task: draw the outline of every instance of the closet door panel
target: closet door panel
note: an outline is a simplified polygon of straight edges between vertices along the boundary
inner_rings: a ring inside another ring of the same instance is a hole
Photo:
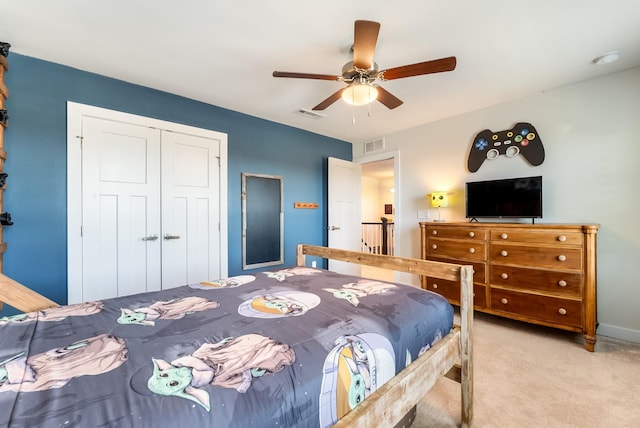
[[[83,238],[82,301],[88,301],[160,289],[160,241],[148,238],[160,235],[160,131],[146,127],[101,119],[85,117],[83,121],[82,164],[82,230]]]
[[[169,288],[195,282],[219,278],[220,274],[219,257],[220,225],[219,210],[220,174],[219,161],[220,141],[191,135],[169,132],[162,132],[162,227],[163,233],[162,256],[163,260],[162,287]]]

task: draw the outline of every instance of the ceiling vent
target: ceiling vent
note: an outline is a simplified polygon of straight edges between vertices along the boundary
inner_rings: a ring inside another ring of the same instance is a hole
[[[364,154],[366,154],[382,150],[385,148],[385,139],[383,138],[365,142],[364,145]]]
[[[318,113],[314,111],[302,108],[300,108],[295,112],[298,114],[311,118],[316,119],[320,119],[325,118],[325,115]]]

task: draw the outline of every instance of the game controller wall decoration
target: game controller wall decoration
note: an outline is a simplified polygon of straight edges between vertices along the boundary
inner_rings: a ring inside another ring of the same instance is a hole
[[[530,123],[517,123],[512,129],[496,132],[486,129],[478,133],[474,139],[468,159],[468,167],[469,171],[474,172],[478,170],[485,160],[493,160],[501,155],[505,155],[510,158],[518,156],[520,153],[532,166],[537,166],[543,163],[545,156],[544,150],[541,139],[536,130]]]

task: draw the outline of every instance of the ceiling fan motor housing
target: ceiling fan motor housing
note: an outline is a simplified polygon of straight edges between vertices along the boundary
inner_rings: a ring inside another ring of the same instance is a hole
[[[342,66],[342,80],[346,82],[350,82],[359,81],[362,83],[371,83],[375,81],[377,77],[378,73],[378,64],[372,61],[372,66],[368,69],[360,69],[355,66],[353,61],[351,61]]]

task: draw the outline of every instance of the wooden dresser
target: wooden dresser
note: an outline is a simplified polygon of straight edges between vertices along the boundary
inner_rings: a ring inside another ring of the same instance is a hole
[[[421,222],[421,258],[429,260],[471,264],[474,268],[474,306],[476,310],[527,322],[584,333],[586,349],[593,352],[597,338],[596,333],[596,236],[598,225],[481,223],[455,223]],[[459,284],[429,277],[421,277],[422,287],[445,296],[452,304],[459,304]]]

